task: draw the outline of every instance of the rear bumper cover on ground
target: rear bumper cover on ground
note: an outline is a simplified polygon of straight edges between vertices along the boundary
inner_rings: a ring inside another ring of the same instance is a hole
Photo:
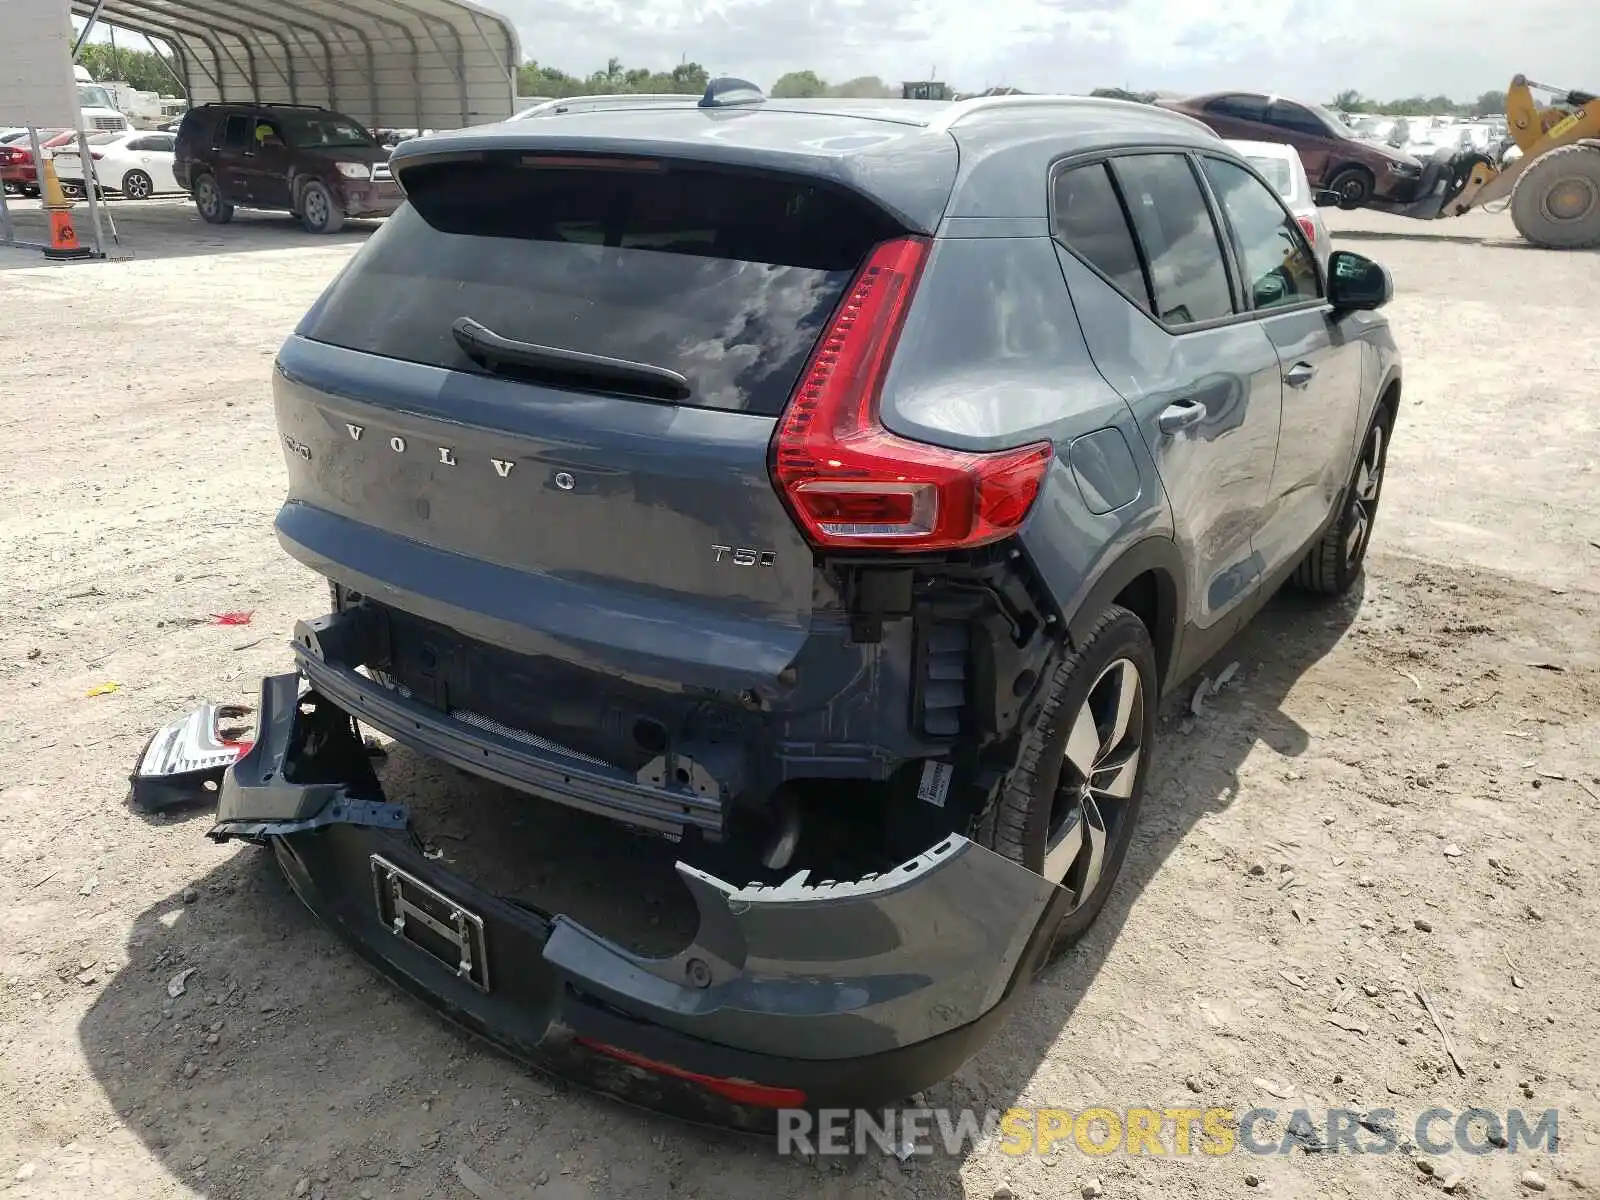
[[[889,872],[850,883],[808,884],[801,875],[778,886],[737,888],[680,862],[677,871],[699,907],[699,932],[686,949],[666,960],[637,956],[561,915],[538,912],[487,893],[424,857],[399,808],[381,795],[349,717],[291,673],[263,681],[257,742],[224,777],[214,838],[242,836],[271,845],[293,888],[307,905],[389,978],[448,1017],[513,1054],[653,1108],[733,1127],[769,1128],[774,1108],[872,1106],[892,1103],[949,1075],[984,1043],[1040,962],[1067,895],[1036,875],[958,836]]]

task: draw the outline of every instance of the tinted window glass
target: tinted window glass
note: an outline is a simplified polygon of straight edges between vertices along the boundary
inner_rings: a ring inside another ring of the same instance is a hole
[[[1267,120],[1272,126],[1292,132],[1319,137],[1327,137],[1331,135],[1326,125],[1308,110],[1296,104],[1275,102],[1269,110]]]
[[[338,114],[320,113],[294,113],[285,115],[283,123],[288,143],[298,148],[351,148],[377,145],[376,141],[368,131],[351,119]]]
[[[1208,157],[1204,160],[1205,170],[1231,228],[1248,298],[1255,309],[1272,308],[1318,298],[1321,292],[1314,258],[1297,224],[1274,195],[1246,171],[1235,164]]]
[[[1206,104],[1206,111],[1215,115],[1250,121],[1259,121],[1263,119],[1265,111],[1265,101],[1260,98],[1238,95],[1217,97]]]
[[[249,144],[252,123],[251,118],[243,114],[235,114],[227,117],[225,122],[219,128],[218,138],[213,147],[232,150],[242,150]]]
[[[1150,269],[1157,314],[1165,323],[1177,325],[1205,321],[1232,315],[1233,307],[1223,253],[1205,199],[1185,157],[1160,153],[1115,159],[1113,168]]]
[[[283,130],[278,122],[257,117],[251,124],[251,149],[274,148],[283,148],[286,144]]]
[[[372,237],[300,330],[307,337],[370,353],[463,371],[482,370],[457,344],[450,327],[466,316],[506,339],[666,367],[689,379],[688,405],[775,415],[781,412],[816,340],[870,246],[896,233],[884,217],[854,198],[807,183],[634,160],[612,160],[609,170],[564,159],[510,156],[485,162],[411,166],[404,176],[409,202]],[[532,381],[577,388],[571,376],[545,375]]]
[[[160,134],[144,139],[144,149],[156,152],[169,152],[174,150],[174,137],[169,134]]]
[[[1052,218],[1054,235],[1108,278],[1122,292],[1148,312],[1151,306],[1143,271],[1127,219],[1104,164],[1097,164],[1061,172],[1055,180]]]

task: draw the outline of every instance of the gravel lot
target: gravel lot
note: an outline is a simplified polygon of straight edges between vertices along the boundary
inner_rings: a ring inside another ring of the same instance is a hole
[[[267,395],[272,352],[365,232],[314,239],[283,218],[244,216],[225,230],[199,226],[187,204],[110,205],[133,261],[52,268],[28,252],[0,252],[0,316],[7,352],[0,382],[0,825],[0,1196],[465,1197],[458,1160],[481,1198],[965,1196],[1076,1197],[1095,1180],[1106,1197],[1413,1197],[1425,1191],[1508,1198],[1530,1168],[1556,1197],[1600,1187],[1600,900],[1600,440],[1600,349],[1586,316],[1600,309],[1600,257],[1529,250],[1499,215],[1431,225],[1335,213],[1337,239],[1391,265],[1408,381],[1365,593],[1332,609],[1283,596],[1217,662],[1241,667],[1190,726],[1170,704],[1158,769],[1126,875],[1094,934],[1032,991],[996,1043],[926,1100],[950,1106],[1396,1108],[1402,1132],[1425,1108],[1560,1109],[1560,1153],[1446,1155],[1425,1175],[1412,1154],[1088,1158],[1067,1140],[1050,1157],[1013,1159],[990,1147],[961,1159],[803,1163],[573,1092],[498,1058],[393,993],[305,914],[258,851],[209,844],[205,819],[147,820],[125,807],[126,775],[152,728],[201,699],[251,700],[259,675],[282,669],[293,619],[323,611],[324,587],[279,552],[269,530],[283,478]],[[454,788],[402,751],[386,767],[398,791]],[[1458,1075],[1413,989],[1425,987],[1465,1069]],[[248,628],[207,623],[223,610],[253,610]],[[169,1001],[168,978],[192,966],[185,995]]]

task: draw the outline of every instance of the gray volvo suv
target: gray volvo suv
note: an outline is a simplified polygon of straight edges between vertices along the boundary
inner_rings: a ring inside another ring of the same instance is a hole
[[[1118,878],[1155,752],[1157,700],[1212,655],[1285,582],[1336,595],[1357,579],[1370,540],[1400,394],[1400,362],[1381,308],[1393,290],[1383,267],[1344,250],[1324,269],[1273,189],[1217,136],[1189,117],[1138,104],[1063,97],[1002,97],[955,103],[774,100],[726,79],[697,100],[610,100],[400,145],[391,163],[408,201],[353,257],[282,347],[273,382],[290,486],[275,527],[286,551],[331,581],[332,611],[296,628],[296,671],[263,681],[259,737],[225,777],[214,835],[270,843],[298,893],[387,975],[506,1048],[644,1101],[746,1125],[777,1107],[884,1103],[945,1076],[981,1045],[1033,972],[1086,930]],[[699,932],[671,956],[646,956],[561,914],[512,900],[422,854],[404,805],[381,792],[354,721],[475,774],[677,842],[678,876],[698,908]]]

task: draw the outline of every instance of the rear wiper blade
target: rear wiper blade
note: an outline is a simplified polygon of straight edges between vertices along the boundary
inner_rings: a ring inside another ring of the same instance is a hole
[[[687,377],[661,366],[532,343],[505,337],[464,315],[452,323],[451,332],[464,354],[494,374],[525,375],[531,372],[553,379],[564,379],[610,390],[620,390],[655,399],[681,402],[693,394]]]

